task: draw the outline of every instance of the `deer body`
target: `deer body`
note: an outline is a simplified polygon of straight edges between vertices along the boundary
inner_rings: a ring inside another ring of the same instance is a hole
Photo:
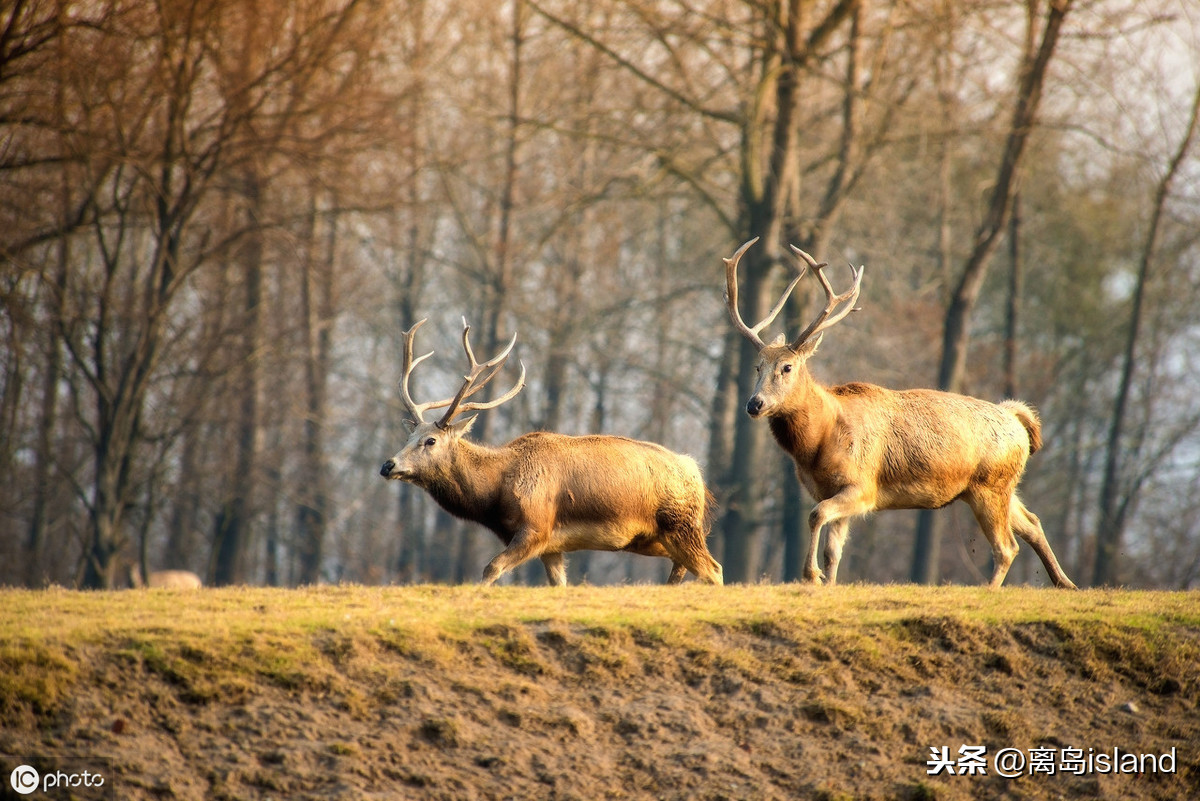
[[[133,588],[193,589],[201,588],[203,583],[199,576],[194,572],[183,570],[173,570],[151,571],[147,582],[143,582],[140,568],[135,565],[130,569],[130,583]]]
[[[770,314],[754,328],[746,326],[737,310],[736,266],[751,240],[726,262],[728,306],[733,324],[759,348],[758,381],[746,408],[751,417],[766,417],[775,440],[793,458],[799,480],[817,502],[809,516],[810,538],[804,574],[808,581],[834,583],[851,518],[876,510],[939,508],[961,499],[969,505],[992,547],[995,566],[990,585],[1000,587],[1018,550],[1014,532],[1032,546],[1056,586],[1074,587],[1057,562],[1039,522],[1015,495],[1029,455],[1041,447],[1040,423],[1032,408],[1016,400],[996,404],[964,395],[925,389],[897,391],[861,382],[826,388],[812,378],[806,363],[816,351],[823,331],[848,315],[857,299],[863,272],[856,270],[853,290],[835,297],[819,263],[794,247],[821,282],[828,300],[825,309],[796,340],[763,343],[757,334],[775,318],[802,271]],[[827,527],[824,574],[816,557],[822,530]]]
[[[506,571],[532,558],[541,558],[550,584],[566,584],[564,553],[580,550],[622,551],[670,558],[674,564],[669,583],[679,583],[688,570],[707,583],[722,584],[721,568],[706,547],[709,496],[696,461],[655,444],[613,436],[570,436],[546,432],[528,433],[500,447],[487,447],[465,439],[474,417],[454,424],[453,416],[464,408],[455,402],[437,403],[451,408],[438,423],[417,422],[404,448],[382,466],[381,476],[418,485],[449,513],[492,530],[507,547],[486,566],[482,582],[490,585]],[[476,365],[471,355],[474,378],[469,377],[457,400],[474,393],[478,376],[495,374],[500,362]],[[406,333],[406,377],[411,368],[411,337],[417,326]],[[493,403],[465,406],[472,409],[492,408]],[[423,407],[409,407],[419,421]]]
[[[940,508],[960,498],[977,475],[991,478],[1003,473],[1019,475],[1031,450],[1029,433],[1011,409],[971,397],[923,389],[897,391],[861,382],[823,388],[805,372],[796,384],[806,381],[811,385],[792,394],[805,398],[795,405],[781,404],[769,415],[769,427],[778,445],[793,456],[802,483],[815,499],[832,497],[858,474],[877,473],[878,482],[864,491],[878,509]]]

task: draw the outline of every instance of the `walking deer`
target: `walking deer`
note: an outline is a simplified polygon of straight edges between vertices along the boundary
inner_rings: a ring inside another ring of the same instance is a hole
[[[799,480],[817,502],[809,515],[810,539],[803,576],[809,581],[834,583],[851,518],[876,510],[940,508],[960,499],[968,503],[990,544],[995,561],[990,586],[1000,587],[1018,550],[1014,531],[1035,550],[1056,587],[1074,588],[1053,553],[1038,519],[1018,498],[1015,490],[1030,454],[1041,448],[1041,425],[1036,413],[1026,404],[1011,399],[998,404],[963,395],[925,389],[893,390],[861,382],[827,387],[816,382],[806,366],[826,331],[853,311],[861,290],[863,268],[852,269],[853,286],[836,296],[821,264],[799,248],[791,247],[802,264],[797,275],[765,318],[752,328],[744,322],[738,309],[737,269],[740,258],[758,238],[743,244],[726,263],[726,305],[734,327],[759,350],[757,385],[745,408],[752,418],[766,417],[776,442],[793,457]],[[758,334],[775,319],[806,270],[814,272],[826,296],[825,308],[790,342],[782,335],[767,345]],[[817,554],[820,533],[828,526],[824,553],[826,573],[818,567]]]
[[[490,402],[467,402],[497,375],[513,349],[516,335],[496,357],[482,364],[477,361],[469,340],[470,327],[464,319],[462,342],[470,368],[454,398],[417,404],[410,395],[409,380],[414,367],[433,353],[413,358],[413,341],[422,319],[404,334],[403,374],[400,383],[401,400],[410,417],[411,433],[404,447],[380,468],[384,479],[405,480],[425,490],[443,509],[460,518],[483,525],[495,533],[507,546],[483,570],[483,584],[492,585],[504,572],[539,556],[550,584],[566,585],[565,553],[580,550],[623,551],[672,559],[673,567],[668,583],[678,584],[689,570],[705,583],[722,584],[722,569],[708,551],[706,517],[711,498],[695,461],[655,444],[609,435],[570,436],[546,432],[527,433],[500,447],[487,447],[465,439],[476,417],[455,420],[466,412],[492,409],[515,397],[524,386],[525,368],[512,388]],[[439,420],[426,422],[425,411],[446,408]]]

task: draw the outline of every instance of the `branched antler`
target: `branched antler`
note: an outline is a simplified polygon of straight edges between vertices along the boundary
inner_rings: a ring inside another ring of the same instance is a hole
[[[789,296],[804,275],[803,270],[792,280],[779,300],[764,319],[753,327],[747,326],[740,314],[738,302],[737,268],[741,257],[760,237],[755,237],[742,245],[731,258],[724,259],[726,270],[726,288],[725,299],[731,320],[736,329],[752,342],[759,351],[766,347],[759,334],[765,327],[771,324],[783,308]]]
[[[481,364],[477,361],[469,341],[470,326],[463,318],[463,347],[469,361],[470,368],[459,391],[449,403],[447,410],[443,416],[437,423],[438,427],[444,429],[449,426],[455,416],[465,412],[485,410],[495,408],[516,396],[525,385],[525,368],[520,361],[520,374],[517,381],[512,388],[499,397],[487,402],[464,402],[466,398],[477,393],[492,380],[503,366],[515,345],[516,337],[515,333],[505,348],[494,358]]]
[[[778,301],[763,320],[751,327],[744,322],[738,309],[737,267],[741,257],[759,238],[755,237],[742,245],[731,258],[724,259],[726,270],[726,287],[725,300],[731,320],[736,329],[760,350],[766,346],[759,334],[764,328],[773,322],[783,308],[795,287],[809,268],[815,273],[825,292],[827,301],[824,309],[788,346],[794,349],[838,322],[855,309],[855,304],[860,294],[863,269],[851,267],[854,283],[851,289],[840,295],[835,295],[829,282],[823,271],[827,264],[817,262],[807,253],[794,246],[789,246],[801,261],[800,271],[788,286]]]
[[[432,351],[414,359],[413,346],[416,330],[427,321],[423,318],[403,334],[404,350],[400,387],[403,404],[410,415],[414,426],[425,423],[424,413],[432,409],[448,408],[436,425],[443,429],[447,428],[456,416],[464,412],[484,410],[494,408],[511,399],[525,386],[525,370],[523,362],[517,383],[506,394],[487,402],[462,402],[478,392],[496,376],[514,347],[516,339],[515,333],[506,347],[494,358],[481,364],[477,361],[469,340],[470,327],[464,319],[463,346],[469,361],[469,371],[456,395],[450,398],[417,404],[413,399],[409,386],[409,379],[416,365],[433,355]]]
[[[409,386],[409,380],[412,372],[416,365],[433,355],[433,351],[413,359],[413,347],[416,331],[426,322],[427,318],[418,321],[407,331],[403,333],[404,349],[402,368],[402,377],[399,383],[403,405],[411,416],[414,427],[419,424],[424,423],[424,412],[434,408],[440,408],[439,402],[433,402],[418,404],[412,398]]]
[[[860,293],[864,267],[854,268],[852,264],[850,268],[854,280],[851,288],[840,295],[835,295],[831,285],[823,270],[828,265],[824,262],[819,263],[809,254],[791,244],[792,251],[802,260],[807,268],[811,268],[818,278],[826,295],[826,304],[824,308],[802,332],[789,345],[794,349],[842,320],[851,312],[857,310],[855,306]]]

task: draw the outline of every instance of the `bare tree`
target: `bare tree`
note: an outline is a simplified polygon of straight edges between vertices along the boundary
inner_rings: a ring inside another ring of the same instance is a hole
[[[971,250],[953,291],[944,317],[942,347],[937,386],[943,391],[961,392],[965,373],[971,314],[980,296],[991,259],[1009,220],[1028,140],[1034,126],[1046,79],[1062,26],[1071,7],[1072,0],[1051,0],[1037,49],[1029,52],[1019,74],[1013,115],[985,215],[975,233]],[[911,575],[912,580],[921,583],[937,582],[941,532],[933,510],[922,510],[918,516]],[[1028,7],[1030,28],[1034,24],[1040,2],[1031,0]]]
[[[1148,286],[1156,260],[1164,214],[1175,182],[1192,146],[1200,120],[1200,84],[1197,84],[1185,132],[1156,188],[1139,264],[1121,364],[1120,377],[1109,424],[1099,502],[1100,510],[1095,559],[1091,583],[1100,585],[1116,583],[1118,575],[1118,553],[1131,507],[1138,494],[1138,486],[1146,477],[1145,473],[1131,480],[1122,476],[1128,443],[1126,439],[1131,391],[1139,361],[1138,351],[1143,325]],[[1164,458],[1177,443],[1171,443],[1158,458]]]
[[[929,349],[952,302],[971,341],[963,389],[982,395],[1019,391],[1041,411],[1046,445],[1029,467],[1028,504],[1049,511],[1057,548],[1078,571],[1095,569],[1108,457],[1119,530],[1114,581],[1177,585],[1193,581],[1195,434],[1195,208],[1180,199],[1195,158],[1186,156],[1158,221],[1129,376],[1124,378],[1130,310],[1159,171],[1154,126],[1184,115],[1177,80],[1195,48],[1195,21],[1151,4],[997,4],[991,0],[915,4],[864,0],[514,0],[501,4],[364,3],[360,0],[177,0],[156,4],[19,0],[0,8],[0,509],[0,582],[73,582],[93,562],[91,582],[102,586],[120,562],[190,570],[227,581],[447,581],[476,576],[484,558],[423,493],[394,489],[373,477],[395,421],[399,334],[422,316],[480,319],[520,333],[530,388],[488,421],[490,439],[537,427],[632,436],[699,456],[726,515],[711,544],[733,581],[797,576],[809,512],[782,455],[754,441],[741,407],[754,374],[724,316],[714,272],[729,243],[755,235],[870,268],[867,310],[824,347],[815,378],[830,386],[859,378],[900,388],[955,361]],[[866,580],[903,581],[912,566],[882,544],[911,528],[906,516],[878,515],[862,525],[842,571]],[[1053,14],[1070,14],[1050,62],[1088,79],[1046,83],[1024,131],[1012,107],[1048,38]],[[658,580],[666,564],[596,553],[586,568],[590,582]],[[1006,235],[1039,279],[1008,288],[988,263]],[[946,579],[972,580],[977,543],[969,533],[940,563]],[[774,297],[789,271],[759,252],[750,293]],[[418,378],[431,397],[462,378],[437,366]],[[800,293],[781,316],[799,326],[811,315],[812,293]],[[1019,187],[1021,216],[998,213]],[[1121,396],[1119,445],[1108,444]]]

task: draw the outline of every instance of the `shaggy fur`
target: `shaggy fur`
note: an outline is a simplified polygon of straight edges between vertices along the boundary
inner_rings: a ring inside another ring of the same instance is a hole
[[[689,570],[705,583],[722,584],[722,569],[706,548],[707,514],[712,501],[695,461],[651,443],[610,436],[572,436],[543,432],[526,434],[497,449],[465,440],[475,417],[455,421],[459,413],[492,409],[515,396],[524,387],[524,365],[515,386],[487,403],[466,401],[493,380],[514,346],[516,334],[500,354],[485,363],[478,362],[469,342],[470,327],[464,318],[462,340],[470,369],[454,398],[417,404],[409,392],[409,379],[414,367],[433,353],[414,358],[414,336],[423,319],[404,332],[403,376],[400,383],[402,400],[411,417],[412,432],[405,446],[380,468],[383,478],[408,481],[424,489],[449,513],[492,529],[507,547],[484,568],[483,583],[490,586],[501,574],[532,558],[541,557],[550,584],[566,585],[565,552],[580,550],[624,551],[672,559],[673,566],[668,583],[678,584]],[[447,409],[438,422],[426,422],[422,414],[437,407]]]
[[[1018,550],[1014,531],[1036,551],[1055,586],[1073,587],[1050,548],[1039,522],[1015,494],[1029,454],[1041,446],[1040,422],[1030,407],[1015,400],[997,404],[962,395],[923,389],[896,391],[861,382],[824,388],[811,377],[806,363],[820,339],[805,345],[771,344],[760,350],[759,379],[747,410],[755,417],[766,417],[777,443],[793,457],[800,481],[817,502],[810,516],[810,542],[804,573],[806,580],[834,582],[851,518],[876,510],[939,508],[961,499],[971,507],[992,548],[995,566],[990,585],[1000,587]],[[828,525],[824,574],[818,566],[817,552],[821,530]]]
[[[819,263],[797,248],[792,249],[820,282],[826,294],[826,307],[790,344],[782,336],[766,345],[758,333],[777,316],[803,269],[765,319],[752,327],[745,324],[737,307],[737,263],[755,240],[749,241],[726,261],[726,301],[732,324],[759,350],[758,381],[746,409],[752,417],[766,417],[777,443],[793,457],[800,482],[817,502],[809,516],[810,540],[803,576],[809,581],[834,583],[851,518],[876,510],[940,508],[960,499],[969,504],[992,549],[995,565],[990,586],[1000,587],[1018,550],[1014,532],[1033,547],[1056,587],[1075,588],[1056,560],[1038,520],[1021,502],[1015,492],[1029,455],[1041,447],[1041,426],[1036,414],[1027,404],[1011,400],[996,404],[963,395],[924,389],[895,391],[862,382],[824,388],[812,378],[806,363],[820,345],[822,332],[853,311],[861,286],[862,268],[852,269],[854,283],[849,291],[836,296]],[[824,574],[816,558],[821,532],[828,525]]]
[[[501,574],[532,558],[541,557],[550,584],[566,585],[564,553],[580,550],[623,551],[672,559],[674,565],[669,583],[678,583],[689,570],[705,583],[722,584],[722,570],[707,548],[709,496],[696,461],[655,444],[612,436],[570,436],[545,432],[529,433],[495,449],[464,439],[472,420],[440,430],[434,423],[418,426],[403,449],[383,465],[380,473],[386,478],[408,481],[428,492],[440,506],[457,517],[484,525],[495,533],[507,547],[486,566],[482,583],[491,585]]]

